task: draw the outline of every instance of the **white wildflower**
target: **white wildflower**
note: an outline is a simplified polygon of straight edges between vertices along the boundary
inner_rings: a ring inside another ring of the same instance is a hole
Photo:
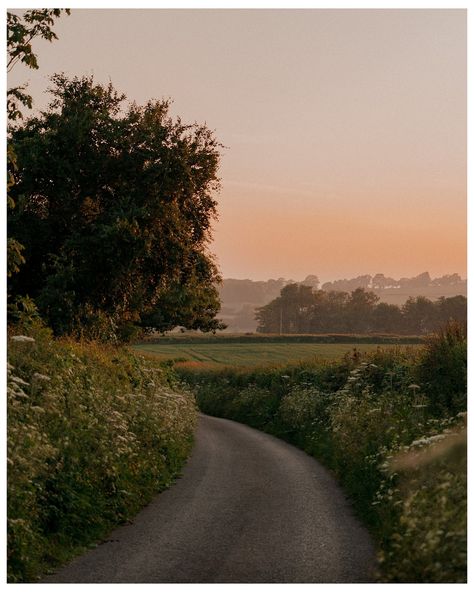
[[[12,391],[11,392],[14,397],[17,398],[29,399],[28,395],[22,390],[19,388],[18,390]]]
[[[16,519],[8,518],[8,524],[11,525],[22,525],[27,523],[28,522],[24,519],[18,518]]]
[[[32,377],[34,379],[32,380],[45,381],[49,381],[52,379],[48,376],[40,373],[35,372]]]
[[[443,440],[447,437],[446,436],[445,434],[439,434],[428,437],[426,437],[413,441],[411,445],[412,446],[425,446],[433,443],[439,441]]]
[[[7,389],[8,396],[13,398],[14,399],[20,398],[21,399],[27,399],[29,398],[27,394],[16,384],[13,384],[11,388],[9,386]]]
[[[22,335],[14,335],[16,336],[12,336],[11,339],[12,341],[28,343],[34,343],[35,341],[35,339],[34,338]]]
[[[15,376],[13,376],[9,378],[11,381],[19,385],[28,386],[30,384],[19,377]]]

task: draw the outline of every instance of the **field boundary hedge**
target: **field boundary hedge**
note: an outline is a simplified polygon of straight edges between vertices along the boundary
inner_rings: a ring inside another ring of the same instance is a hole
[[[423,343],[423,336],[407,336],[387,334],[373,334],[368,335],[354,334],[318,334],[310,335],[306,334],[298,335],[293,334],[281,335],[275,335],[267,334],[263,336],[260,334],[220,334],[216,335],[210,334],[186,334],[184,337],[179,334],[171,334],[157,337],[151,336],[136,344],[138,345],[142,343],[161,344],[227,343],[293,343],[350,344],[354,343],[369,344],[391,344],[395,345],[412,344],[418,344]]]

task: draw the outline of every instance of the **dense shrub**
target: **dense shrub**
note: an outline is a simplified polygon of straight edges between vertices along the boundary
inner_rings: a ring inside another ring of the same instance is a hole
[[[46,569],[65,560],[79,550],[105,535],[112,526],[129,518],[151,499],[152,495],[169,485],[179,471],[190,449],[196,414],[193,397],[175,384],[172,375],[164,369],[122,349],[68,341],[53,341],[48,330],[33,322],[26,337],[24,327],[10,331],[8,358],[8,575],[10,582],[33,581]]]
[[[234,418],[253,427],[261,429],[268,426],[277,412],[279,404],[279,397],[270,391],[260,388],[253,384],[250,384],[239,392],[233,402],[234,414]]]
[[[333,396],[323,392],[308,384],[302,384],[293,388],[281,401],[279,411],[280,429],[279,434],[304,449],[309,453],[319,457],[329,458],[332,454],[329,445],[329,411]]]
[[[467,401],[467,325],[451,321],[444,329],[434,334],[428,338],[422,356],[418,371],[419,382],[423,385],[429,400],[432,410],[438,414],[455,413],[461,412],[466,409]]]
[[[448,428],[439,434],[413,442],[394,458],[388,465],[389,472],[397,477],[397,488],[393,490],[387,489],[382,497],[382,501],[398,504],[399,518],[394,527],[380,554],[380,565],[381,577],[384,581],[399,582],[441,582],[462,583],[466,581],[467,546],[467,450],[465,425],[457,429]]]

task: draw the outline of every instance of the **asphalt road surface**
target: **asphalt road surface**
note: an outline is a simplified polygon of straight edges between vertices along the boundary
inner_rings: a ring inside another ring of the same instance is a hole
[[[368,533],[355,518],[346,499],[332,477],[320,464],[300,450],[278,439],[235,422],[201,415],[194,448],[181,478],[137,515],[132,523],[116,528],[104,543],[78,558],[43,582],[96,583],[211,583],[312,582],[317,583],[370,582],[374,561],[374,552]]]

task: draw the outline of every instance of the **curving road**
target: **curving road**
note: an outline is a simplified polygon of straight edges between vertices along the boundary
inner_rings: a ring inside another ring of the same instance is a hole
[[[300,450],[278,439],[235,422],[202,415],[199,420],[195,446],[181,478],[172,488],[162,493],[129,524],[116,528],[104,543],[74,561],[54,575],[46,578],[42,582],[163,583],[356,582],[370,582],[374,553],[368,533],[354,517],[346,500],[332,477],[320,464]]]

